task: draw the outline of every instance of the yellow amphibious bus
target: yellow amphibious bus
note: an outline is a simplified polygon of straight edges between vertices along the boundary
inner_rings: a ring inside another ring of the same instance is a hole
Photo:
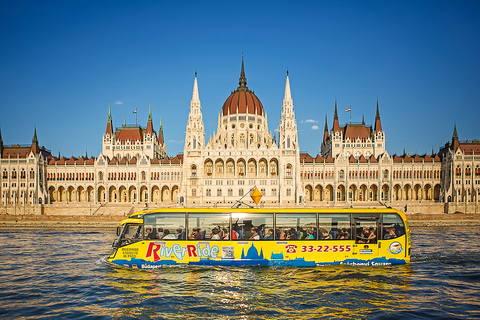
[[[183,209],[162,209],[141,211],[120,222],[117,231],[118,239],[113,242],[114,249],[107,261],[121,266],[143,269],[154,269],[167,265],[235,265],[304,266],[318,266],[342,264],[360,266],[385,266],[410,262],[410,233],[406,217],[402,212],[390,208],[380,209],[212,209]]]

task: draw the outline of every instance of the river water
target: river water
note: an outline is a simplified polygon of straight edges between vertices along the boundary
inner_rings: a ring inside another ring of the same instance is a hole
[[[0,319],[48,319],[52,318],[121,319],[155,318],[160,319],[275,319],[279,318],[302,319],[322,318],[329,319],[386,319],[403,318],[407,319],[480,318],[480,252],[479,248],[480,232],[478,227],[452,227],[448,228],[412,228],[412,263],[408,265],[385,267],[360,267],[338,266],[313,268],[233,267],[168,267],[154,271],[125,270],[105,264],[105,258],[110,252],[115,233],[115,229],[0,229]]]

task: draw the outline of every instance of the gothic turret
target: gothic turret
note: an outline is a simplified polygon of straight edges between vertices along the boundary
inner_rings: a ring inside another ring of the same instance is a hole
[[[283,101],[282,111],[280,124],[279,129],[280,140],[279,141],[279,147],[282,149],[289,149],[293,150],[298,148],[297,141],[297,126],[293,109],[293,101],[291,95],[290,84],[289,79],[288,72],[287,70],[287,75],[285,89],[285,93]]]
[[[375,133],[376,133],[383,130],[382,129],[380,118],[378,102],[378,98],[377,101],[376,115],[375,120],[375,128],[374,126]]]
[[[113,133],[113,124],[111,114],[111,104],[109,104],[109,113],[107,121],[106,134],[109,134],[111,137]]]
[[[335,98],[335,104],[334,119],[333,128],[333,132],[336,132],[340,130],[338,117],[337,108],[337,101]]]
[[[198,85],[197,80],[197,73],[195,73],[194,85],[193,90],[188,121],[186,131],[186,137],[184,149],[184,154],[186,154],[190,151],[199,151],[205,146],[204,139],[204,126],[201,109],[201,105],[199,97]]]
[[[325,144],[327,141],[329,137],[328,131],[327,116],[326,114],[325,116],[325,123],[324,132],[323,143]]]
[[[36,130],[36,127],[34,131],[34,136],[32,140],[32,143],[31,148],[32,152],[36,155],[40,152]]]
[[[152,134],[153,134],[153,122],[151,112],[151,102],[149,105],[149,113],[147,125],[147,129],[146,132]]]
[[[2,158],[3,151],[4,147],[3,140],[1,134],[1,129],[0,131],[0,158]]]

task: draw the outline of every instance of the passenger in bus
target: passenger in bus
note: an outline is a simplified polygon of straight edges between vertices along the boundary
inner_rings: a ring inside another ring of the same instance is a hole
[[[360,237],[360,240],[356,241],[359,243],[375,243],[376,241],[376,233],[374,228],[373,227],[367,228],[369,227],[365,227],[363,232]]]
[[[254,227],[254,228],[251,229],[252,235],[249,239],[250,240],[260,240],[260,235],[259,237],[258,229]]]
[[[219,233],[219,229],[217,228],[213,228],[212,231],[211,236],[211,240],[219,240],[221,239]]]
[[[386,228],[386,232],[384,236],[384,239],[393,239],[397,237],[395,231],[395,229],[393,228]]]
[[[149,227],[146,228],[146,233],[145,238],[148,239],[155,239],[156,237],[155,232],[151,230],[153,229]]]
[[[194,240],[201,240],[201,229],[199,228],[193,228],[193,231],[189,238],[189,239]]]
[[[291,228],[288,233],[287,238],[287,240],[298,240],[298,237],[295,229],[293,228]]]
[[[320,240],[332,240],[333,238],[333,236],[324,228],[320,228],[320,232],[321,236],[320,235]]]
[[[229,240],[230,237],[228,236],[230,235],[229,228],[223,228],[222,232],[223,231],[222,241],[223,240]]]
[[[184,235],[183,228],[178,228],[177,231],[177,239],[180,240],[184,240]]]
[[[273,229],[269,229],[266,234],[264,238],[262,239],[267,240],[273,240]]]
[[[307,237],[306,235],[305,240],[313,240],[314,238],[313,234],[313,230],[310,228],[308,228],[306,232],[307,233]]]
[[[156,238],[161,239],[162,239],[164,235],[164,231],[163,228],[158,228],[157,231]]]
[[[343,240],[348,239],[349,239],[349,233],[347,229],[345,228],[343,228],[339,230],[337,234],[337,239]]]
[[[164,237],[163,235],[162,239],[167,240],[172,240],[177,239],[177,236],[175,234],[171,233],[170,232],[168,229],[165,229],[164,232]]]
[[[280,240],[286,239],[287,235],[284,229],[285,228],[280,228],[279,233],[279,237],[277,238],[282,239]]]

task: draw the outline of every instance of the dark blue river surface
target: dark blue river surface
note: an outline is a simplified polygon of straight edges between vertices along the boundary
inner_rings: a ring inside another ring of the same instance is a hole
[[[0,229],[0,319],[82,318],[107,319],[113,318],[124,319],[152,318],[163,319],[275,319],[279,318],[302,319],[322,318],[329,319],[409,319],[480,318],[480,232],[478,227],[445,228],[412,228],[412,263],[408,265],[385,267],[359,267],[341,266],[308,268],[240,267],[168,267],[154,271],[125,270],[105,264],[105,258],[110,252],[115,229]]]

